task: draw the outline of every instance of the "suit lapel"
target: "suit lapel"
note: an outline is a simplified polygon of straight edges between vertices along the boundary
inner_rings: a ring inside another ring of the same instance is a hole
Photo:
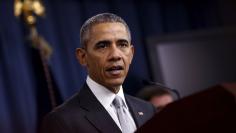
[[[106,110],[100,103],[96,98],[87,85],[85,84],[83,88],[81,90],[79,94],[79,100],[80,106],[86,110],[87,110],[86,116],[87,120],[101,132],[104,133],[111,133],[109,132],[117,133],[121,133],[121,131],[109,114]]]
[[[121,133],[121,130],[119,128],[109,115],[109,114],[102,112],[89,112],[91,113],[87,114],[87,119],[99,130],[103,133],[112,133],[110,132],[117,133]]]
[[[132,117],[133,117],[137,127],[138,129],[143,123],[143,118],[145,114],[144,113],[142,110],[144,110],[139,106],[137,105],[139,104],[134,104],[136,103],[131,101],[133,100],[129,97],[131,96],[125,95],[126,101],[129,107],[130,113],[131,111]]]

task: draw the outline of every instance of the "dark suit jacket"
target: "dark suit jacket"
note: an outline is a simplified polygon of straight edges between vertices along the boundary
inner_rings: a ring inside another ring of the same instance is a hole
[[[99,133],[97,132],[106,133],[121,133],[121,131],[112,118],[109,114],[97,99],[86,84],[85,84],[83,88],[76,94],[64,103],[55,109],[46,116],[42,124],[41,129],[41,133]],[[139,127],[142,125],[154,115],[156,111],[154,107],[151,104],[144,101],[128,95],[125,95],[125,98],[135,122],[137,127]]]

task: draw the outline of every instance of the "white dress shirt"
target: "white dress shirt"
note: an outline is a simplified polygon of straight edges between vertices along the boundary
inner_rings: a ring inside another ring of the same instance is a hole
[[[125,100],[122,86],[120,86],[119,92],[116,94],[109,90],[105,87],[97,83],[88,76],[87,77],[86,82],[91,90],[92,92],[98,100],[107,111],[115,122],[120,129],[122,130],[116,112],[116,110],[112,103],[116,95],[120,96],[123,100],[125,104],[126,108],[128,111],[129,112],[128,117],[130,117],[132,121],[132,129],[136,130],[137,128],[133,119],[130,113],[127,105]]]

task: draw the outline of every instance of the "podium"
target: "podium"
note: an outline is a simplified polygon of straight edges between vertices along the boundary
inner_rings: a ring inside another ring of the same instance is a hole
[[[231,84],[223,84],[214,86],[209,88],[204,91],[198,93],[184,98],[168,105],[140,128],[135,132],[140,133],[236,133],[236,82]]]

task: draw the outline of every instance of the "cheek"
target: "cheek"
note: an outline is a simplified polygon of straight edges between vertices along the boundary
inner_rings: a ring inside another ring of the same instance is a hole
[[[132,62],[132,58],[129,58],[129,66]]]
[[[127,57],[127,61],[128,65],[130,65],[132,61],[133,55],[131,53],[126,56]]]
[[[87,62],[87,66],[94,71],[100,71],[103,67],[103,60],[100,59],[102,58],[94,57],[90,57],[92,58],[88,58]]]
[[[133,58],[133,54],[132,49],[130,49],[126,56],[127,56],[127,57],[129,61],[129,63],[131,63]]]

